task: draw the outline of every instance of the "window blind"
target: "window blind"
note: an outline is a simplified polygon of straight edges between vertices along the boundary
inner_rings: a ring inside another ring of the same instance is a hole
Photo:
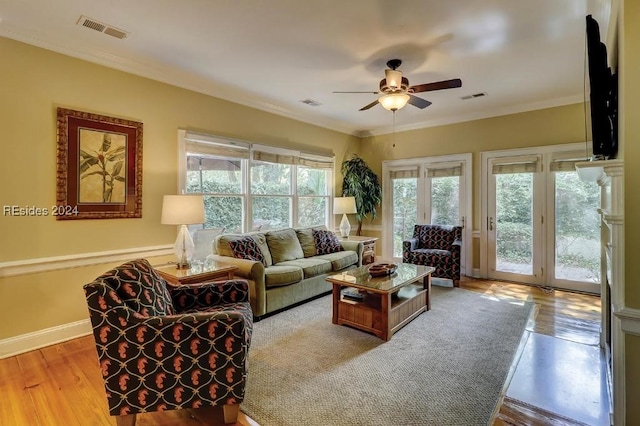
[[[555,172],[576,172],[575,164],[582,161],[586,161],[586,159],[584,151],[572,151],[570,152],[554,153],[550,165],[550,171]]]
[[[186,132],[185,137],[186,153],[206,156],[249,159],[249,144],[238,141],[191,132]]]
[[[314,168],[321,169],[333,169],[334,163],[332,158],[308,158],[301,156],[298,160],[298,164],[304,167]]]
[[[390,171],[390,178],[393,179],[399,179],[416,178],[420,175],[417,168],[413,169],[401,170]]]
[[[432,178],[443,177],[462,176],[462,165],[457,165],[455,166],[447,167],[443,167],[427,168],[427,177]]]
[[[503,174],[526,173],[535,173],[541,171],[541,161],[539,156],[521,156],[523,157],[504,158],[498,159],[492,166],[492,174]]]
[[[297,164],[298,157],[291,155],[273,153],[269,152],[259,151],[253,151],[253,160],[258,161],[273,163],[282,164],[287,164],[292,165]]]

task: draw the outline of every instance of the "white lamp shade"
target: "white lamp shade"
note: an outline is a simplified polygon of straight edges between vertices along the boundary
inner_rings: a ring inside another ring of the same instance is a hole
[[[386,109],[391,111],[395,111],[404,107],[407,103],[410,98],[409,94],[403,93],[392,93],[383,96],[379,98],[379,103]]]
[[[203,197],[200,195],[165,195],[163,199],[163,203],[161,219],[161,224],[174,225],[182,225],[199,224],[204,223],[205,217]]]
[[[386,85],[390,88],[394,90],[396,89],[400,89],[402,84],[402,74],[400,71],[387,69],[385,71]]]
[[[333,214],[352,214],[357,213],[355,198],[353,197],[336,197],[334,200],[334,205]]]

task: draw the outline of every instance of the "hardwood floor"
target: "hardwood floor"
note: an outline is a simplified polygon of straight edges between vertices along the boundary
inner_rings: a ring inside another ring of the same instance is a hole
[[[600,310],[600,297],[557,290],[549,291],[537,287],[510,283],[466,278],[461,281],[461,288],[500,298],[514,298],[520,300],[529,300],[536,303],[533,320],[527,325],[527,332],[560,339],[557,346],[561,348],[563,340],[583,344],[585,349],[593,351],[599,344]],[[505,396],[492,424],[496,426],[585,426],[584,422],[535,406],[534,389],[530,399],[523,398],[519,400]],[[580,377],[575,377],[576,386],[580,386]],[[549,389],[554,385],[549,383]]]
[[[62,425],[67,426],[114,425],[115,421],[107,412],[102,379],[99,372],[93,337],[87,336],[12,357],[0,360],[0,425]],[[559,291],[548,293],[536,287],[500,282],[465,278],[460,283],[462,288],[498,298],[513,298],[521,300],[531,300],[536,303],[537,311],[535,318],[527,327],[529,331],[581,343],[594,344],[598,343],[600,313],[599,298],[591,296]],[[547,412],[521,401],[505,398],[494,421],[493,425],[582,425],[583,423]],[[198,419],[186,410],[169,411],[160,413],[146,413],[138,416],[137,424],[148,426],[165,425],[223,425],[222,409],[218,409],[215,418],[206,421]],[[256,422],[241,413],[237,425],[248,426],[257,426]]]

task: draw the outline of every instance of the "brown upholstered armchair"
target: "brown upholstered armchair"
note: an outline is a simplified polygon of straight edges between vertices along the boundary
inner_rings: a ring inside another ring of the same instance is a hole
[[[459,286],[461,262],[462,227],[457,226],[439,225],[415,225],[414,230],[413,238],[403,241],[403,262],[434,267],[435,271],[431,274],[434,277],[451,279],[455,287]]]
[[[247,356],[250,343],[253,322],[247,281],[232,280],[191,285],[169,286],[143,258],[124,264],[102,275],[84,287],[110,414],[116,417],[117,424],[134,425],[136,413],[189,408],[194,409],[223,405],[226,424],[236,422],[240,403],[244,398]]]

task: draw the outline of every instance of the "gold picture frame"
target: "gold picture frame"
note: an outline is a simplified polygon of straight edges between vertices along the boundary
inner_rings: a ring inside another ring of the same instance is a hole
[[[138,218],[142,217],[142,158],[143,124],[139,122],[57,107],[57,220],[83,219]]]

